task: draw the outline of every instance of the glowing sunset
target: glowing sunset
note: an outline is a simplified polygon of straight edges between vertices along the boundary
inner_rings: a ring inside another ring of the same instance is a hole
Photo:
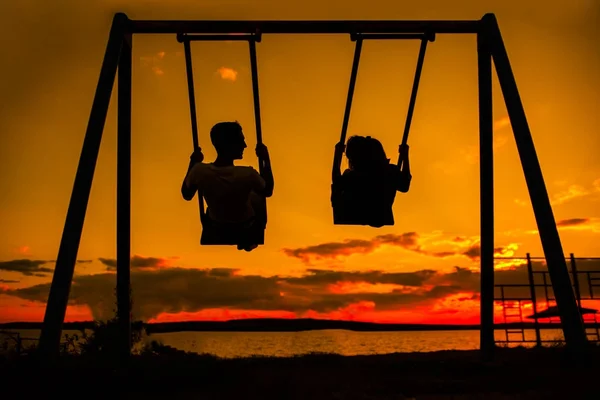
[[[310,318],[381,322],[447,324],[477,324],[479,320],[479,141],[476,44],[473,36],[441,35],[428,46],[409,140],[413,178],[409,194],[398,193],[394,206],[395,227],[333,226],[330,196],[331,164],[342,121],[354,46],[347,35],[265,35],[257,46],[263,137],[269,149],[276,183],[273,197],[269,199],[265,245],[249,253],[230,247],[199,246],[200,227],[197,203],[182,200],[180,189],[192,149],[183,46],[171,35],[136,36],[133,56],[132,155],[132,281],[134,318],[150,322],[255,318]],[[384,1],[348,8],[349,2],[335,2],[324,10],[318,2],[227,1],[127,2],[114,0],[98,5],[43,6],[16,2],[5,7],[2,37],[22,36],[20,44],[7,40],[3,48],[10,56],[0,67],[3,75],[0,149],[5,167],[2,171],[0,214],[4,229],[0,239],[0,322],[42,320],[70,195],[113,13],[126,11],[130,18],[196,19],[478,19],[492,8],[497,16],[525,108],[565,252],[581,256],[598,256],[600,171],[597,111],[600,58],[590,18],[599,13],[596,3],[582,0],[560,3],[532,2],[526,6],[511,1],[467,2],[459,9],[439,0],[434,8]],[[113,317],[116,259],[116,91],[110,106],[81,241],[66,321],[105,319]],[[371,135],[381,140],[390,159],[395,160],[402,135],[418,51],[418,41],[370,41],[365,43],[347,135]],[[247,47],[241,42],[230,41],[218,43],[192,43],[200,144],[208,161],[216,157],[209,138],[210,128],[219,121],[240,121],[248,144],[242,164],[257,167],[251,77]],[[543,255],[529,197],[501,91],[494,76],[495,257]],[[497,260],[496,280],[501,283],[528,279],[524,260]],[[581,268],[598,268],[592,261]],[[43,25],[36,17],[45,14]],[[560,27],[569,33],[554,33]]]

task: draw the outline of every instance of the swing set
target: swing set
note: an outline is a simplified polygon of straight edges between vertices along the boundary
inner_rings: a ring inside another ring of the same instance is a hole
[[[178,42],[183,43],[187,78],[193,148],[201,152],[197,123],[197,114],[192,57],[191,42],[198,41],[247,41],[249,45],[250,65],[252,81],[256,138],[257,144],[262,144],[263,140],[260,107],[256,43],[261,41],[261,32],[245,35],[193,35],[181,33],[177,35]],[[401,145],[407,145],[408,137],[427,46],[427,42],[433,42],[435,38],[435,33],[419,34],[368,34],[354,33],[349,36],[356,43],[346,104],[339,144],[345,144],[363,42],[370,39],[384,40],[419,39],[421,43],[405,127]],[[252,236],[252,243],[259,245],[264,245],[266,219],[248,228],[231,226],[224,226],[209,218],[205,209],[205,202],[201,191],[198,196],[200,215],[200,219],[202,226],[201,245],[238,245],[241,236]],[[348,211],[349,207],[345,204],[344,197],[338,195],[332,202],[334,225],[367,225],[369,220]],[[334,160],[334,168],[341,168],[341,159]],[[394,225],[393,215],[389,220],[384,221],[383,225]],[[406,161],[399,154],[398,161],[398,168]],[[266,211],[266,198],[260,198],[264,202],[263,207]],[[259,159],[259,169],[262,169],[263,161]],[[251,233],[245,232],[250,229]]]
[[[345,143],[348,123],[363,39],[421,39],[421,45],[402,143],[407,143],[427,42],[433,41],[438,34],[475,34],[477,38],[479,99],[480,176],[481,315],[480,344],[482,358],[492,360],[494,352],[494,228],[492,66],[493,60],[513,130],[562,324],[567,347],[580,359],[585,355],[587,340],[580,312],[575,299],[558,231],[529,127],[505,46],[494,14],[486,14],[479,20],[445,21],[206,21],[130,20],[123,12],[114,16],[75,178],[48,299],[40,341],[40,351],[49,357],[57,355],[89,197],[103,131],[115,78],[118,73],[117,206],[117,316],[120,326],[119,344],[123,357],[129,356],[131,349],[130,279],[131,181],[131,123],[132,39],[134,34],[174,34],[185,48],[194,150],[199,147],[190,45],[192,41],[229,41],[240,40],[249,42],[257,142],[262,144],[262,137],[256,54],[256,45],[264,34],[347,34],[356,44],[348,95],[340,139],[341,144]],[[235,238],[215,238],[207,221],[202,198],[200,193],[200,214],[203,227],[201,244],[235,244]],[[333,204],[335,224],[344,224],[343,218],[336,217],[337,204]]]

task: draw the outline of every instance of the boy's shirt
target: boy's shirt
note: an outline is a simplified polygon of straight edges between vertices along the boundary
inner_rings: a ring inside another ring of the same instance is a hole
[[[210,163],[196,163],[190,170],[185,179],[185,184],[189,187],[196,187],[206,200],[208,207],[208,215],[213,221],[228,223],[237,223],[246,221],[252,218],[255,214],[250,202],[250,193],[254,191],[260,194],[264,189],[266,184],[264,180],[256,170],[249,166],[230,166],[218,167]]]

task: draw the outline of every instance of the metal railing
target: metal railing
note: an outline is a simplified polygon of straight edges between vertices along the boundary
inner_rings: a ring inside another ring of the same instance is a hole
[[[531,257],[529,253],[524,257],[498,257],[494,260],[523,260],[527,270],[527,282],[495,284],[494,303],[500,305],[503,323],[500,329],[505,331],[504,339],[496,339],[495,342],[506,345],[514,344],[533,343],[540,347],[545,343],[561,343],[563,339],[548,339],[542,338],[541,330],[554,330],[561,329],[561,322],[557,312],[553,288],[547,270],[536,270],[533,265],[536,261],[545,264],[545,257]],[[600,261],[600,257],[585,257],[577,258],[571,253],[570,257],[566,259],[570,265],[569,274],[577,303],[582,313],[587,336],[590,342],[600,342],[600,319],[596,311],[591,308],[584,308],[582,302],[595,300],[600,302],[600,269],[578,269],[578,261]],[[524,320],[524,309],[531,307],[531,315],[525,317],[533,321],[528,323]],[[526,330],[534,330],[536,339],[527,339]],[[545,309],[540,311],[540,301],[545,305]]]

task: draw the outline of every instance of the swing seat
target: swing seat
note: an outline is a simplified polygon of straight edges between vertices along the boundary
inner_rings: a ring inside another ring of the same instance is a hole
[[[224,223],[216,221],[210,218],[208,208],[206,213],[201,214],[202,233],[200,243],[202,245],[216,245],[231,246],[245,244],[249,244],[264,245],[267,220],[267,211],[266,198],[260,197],[256,201],[260,202],[260,210],[253,219],[242,223]]]
[[[408,165],[408,159],[405,160],[407,164],[402,163],[402,149],[407,143],[419,82],[424,60],[427,42],[435,40],[435,35],[427,34],[421,38],[421,43],[405,127],[403,136],[399,151],[400,155],[396,172],[389,174],[385,173],[381,176],[373,175],[365,175],[363,169],[362,176],[354,174],[352,178],[340,175],[341,163],[342,159],[338,145],[345,146],[347,130],[350,116],[362,46],[363,37],[359,35],[354,37],[356,43],[348,93],[340,138],[334,156],[332,175],[331,199],[334,225],[366,225],[377,228],[394,225],[394,217],[392,208],[397,190],[406,194],[410,185],[411,176],[409,168],[399,170],[404,165]],[[402,176],[397,176],[399,171]]]
[[[236,224],[216,222],[206,215],[201,219],[202,225],[202,231],[200,245],[219,245],[230,246],[244,244],[249,244],[264,245],[266,222],[256,219],[243,223]]]
[[[350,192],[340,190],[339,185],[333,184],[331,201],[332,205],[334,225],[349,225],[370,226],[375,228],[379,228],[385,226],[393,226],[395,222],[391,206],[378,199],[369,198],[368,193],[364,196],[357,196]]]
[[[368,226],[376,228],[380,228],[384,226],[394,226],[394,221],[393,215],[383,218],[376,217],[365,211],[365,208],[361,209],[349,211],[343,204],[333,205],[333,213],[334,225],[349,225]]]

